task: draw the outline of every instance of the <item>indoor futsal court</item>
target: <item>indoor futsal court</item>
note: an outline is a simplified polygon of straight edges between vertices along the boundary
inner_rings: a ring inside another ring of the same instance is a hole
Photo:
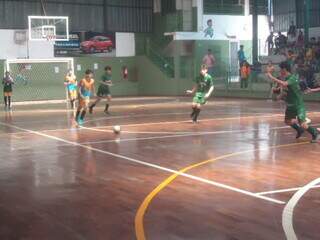
[[[0,102],[0,240],[320,240],[320,191],[320,4],[317,0],[91,0],[0,0],[0,64],[2,95]]]

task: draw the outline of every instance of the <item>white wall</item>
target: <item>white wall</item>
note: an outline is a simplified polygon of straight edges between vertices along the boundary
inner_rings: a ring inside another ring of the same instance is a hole
[[[0,29],[0,59],[8,59],[23,58],[27,58],[29,53],[29,58],[54,58],[54,48],[52,42],[37,42],[31,41],[27,42],[27,41],[21,44],[16,44],[14,40],[14,36],[15,30]]]
[[[116,33],[116,57],[124,57],[135,56],[135,37],[134,33]]]

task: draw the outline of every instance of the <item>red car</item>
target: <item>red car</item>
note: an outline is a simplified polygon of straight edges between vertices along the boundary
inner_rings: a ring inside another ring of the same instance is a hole
[[[82,42],[80,46],[81,50],[85,53],[89,53],[102,52],[106,51],[111,52],[113,49],[113,43],[110,39],[110,38],[102,36],[96,36],[87,41]]]

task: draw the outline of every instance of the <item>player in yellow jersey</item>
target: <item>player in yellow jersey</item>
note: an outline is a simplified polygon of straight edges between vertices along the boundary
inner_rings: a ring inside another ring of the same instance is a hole
[[[95,90],[94,84],[93,73],[90,69],[86,70],[84,79],[81,80],[79,84],[79,103],[76,114],[76,120],[79,125],[82,125],[83,123],[86,112],[89,105],[91,96],[94,96]]]
[[[73,72],[72,70],[69,70],[65,78],[65,80],[64,82],[66,86],[68,93],[68,97],[70,101],[71,108],[74,109],[75,105],[75,101],[77,98],[77,82],[76,77]]]

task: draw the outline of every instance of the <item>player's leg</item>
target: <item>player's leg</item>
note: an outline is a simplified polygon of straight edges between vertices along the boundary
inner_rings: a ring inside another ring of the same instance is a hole
[[[197,106],[199,102],[199,93],[196,93],[193,99],[192,107],[192,111],[190,115],[191,118],[193,119],[197,111]]]
[[[84,105],[84,101],[83,101],[82,97],[79,97],[79,101],[76,113],[75,120],[78,122],[80,118],[80,114]]]
[[[196,112],[197,107],[197,103],[193,102],[192,105],[192,111],[190,115],[191,118],[193,118]]]
[[[91,114],[93,113],[93,109],[102,99],[103,98],[99,95],[97,95],[97,97],[95,101],[88,107],[90,115]]]
[[[193,122],[196,123],[198,119],[199,115],[201,111],[201,104],[199,103],[197,103],[195,113],[193,117]]]
[[[314,143],[318,142],[320,139],[320,135],[317,129],[308,125],[306,118],[306,114],[305,107],[303,106],[299,106],[297,110],[297,116],[300,123],[304,130],[305,129],[310,135],[311,133],[312,138],[311,142]]]
[[[296,135],[296,139],[300,138],[304,131],[304,129],[299,125],[299,121],[297,119],[297,112],[295,108],[290,108],[288,106],[285,112],[285,123],[289,126],[295,130],[296,130],[297,134]]]
[[[109,110],[111,99],[112,101],[112,97],[109,93],[109,95],[107,95],[107,103],[106,103],[104,111],[106,114],[110,114]]]
[[[82,124],[84,120],[86,114],[90,101],[89,97],[88,99],[87,97],[84,101],[84,105],[82,109],[82,111],[80,117],[80,124]]]
[[[4,97],[5,111],[7,109],[8,105],[8,99],[7,92],[4,92]]]
[[[8,108],[10,111],[12,108],[11,103],[12,103],[11,99],[12,101],[12,92],[8,92],[7,94]]]
[[[75,106],[75,104],[76,97],[77,93],[76,90],[70,90],[69,93],[70,105],[73,110]]]

